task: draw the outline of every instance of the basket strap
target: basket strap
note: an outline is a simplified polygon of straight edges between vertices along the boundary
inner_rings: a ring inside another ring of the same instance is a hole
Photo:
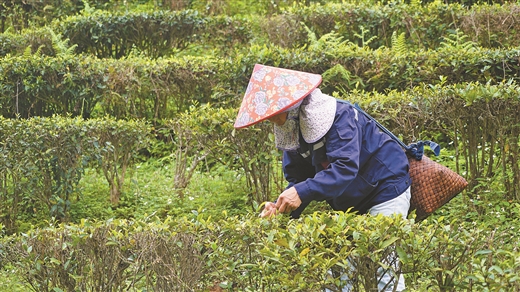
[[[435,156],[439,156],[440,152],[440,145],[432,141],[427,140],[425,141],[420,141],[407,145],[396,136],[392,132],[382,125],[380,123],[367,113],[366,113],[357,103],[353,105],[355,109],[364,114],[368,119],[373,121],[382,131],[388,135],[397,142],[400,146],[404,148],[407,154],[413,157],[417,160],[421,160],[424,153],[424,147],[425,145],[429,146],[432,151],[434,152]],[[350,102],[343,100],[337,99],[338,101],[343,103],[350,104]]]

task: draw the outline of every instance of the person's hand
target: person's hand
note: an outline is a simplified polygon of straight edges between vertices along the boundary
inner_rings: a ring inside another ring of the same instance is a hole
[[[278,198],[276,203],[275,206],[278,212],[283,213],[289,213],[293,211],[298,208],[301,204],[302,202],[295,188],[291,187],[283,192]]]
[[[275,203],[271,202],[266,202],[263,210],[260,215],[261,218],[274,216],[275,215],[277,214],[277,211]]]

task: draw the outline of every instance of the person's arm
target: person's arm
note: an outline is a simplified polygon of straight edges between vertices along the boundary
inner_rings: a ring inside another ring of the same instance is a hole
[[[287,191],[296,184],[306,180],[306,179],[314,177],[316,173],[315,171],[315,167],[304,159],[300,153],[294,152],[284,152],[283,159],[283,168],[284,174],[286,179],[289,183],[285,191]],[[310,202],[303,202],[302,203],[300,199],[300,204],[296,209],[292,208],[290,209],[292,218],[299,218],[304,209],[308,206]],[[278,199],[276,202],[278,203]]]
[[[303,210],[310,202],[302,203],[297,194],[293,186],[302,181],[315,175],[315,168],[308,162],[296,151],[284,151],[283,156],[283,169],[284,175],[288,183],[287,187],[277,199],[275,202],[266,202],[263,210],[260,216],[263,217],[269,217],[277,214],[278,213],[286,213],[291,212],[291,217],[298,218]]]
[[[305,160],[302,155],[295,151],[286,151],[283,153],[282,164],[283,170],[285,178],[288,183],[287,189],[288,189],[296,184],[306,180],[306,179],[314,177],[315,173],[315,169],[313,165]]]

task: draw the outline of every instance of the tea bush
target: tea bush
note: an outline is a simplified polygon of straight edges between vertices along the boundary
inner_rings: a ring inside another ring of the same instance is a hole
[[[282,290],[315,291],[327,287],[334,290],[349,283],[358,289],[367,290],[373,286],[378,269],[391,269],[385,261],[398,254],[401,264],[396,273],[404,273],[410,291],[423,291],[428,287],[434,291],[452,291],[474,289],[513,291],[519,288],[517,280],[519,271],[517,231],[504,227],[490,233],[468,222],[440,217],[428,219],[420,223],[393,217],[358,215],[351,213],[320,212],[306,215],[297,220],[289,220],[285,217],[262,219],[250,215],[238,217],[223,215],[221,219],[212,219],[203,213],[185,218],[143,221],[112,220],[104,223],[84,220],[76,225],[63,225],[33,230],[26,234],[2,239],[2,263],[17,266],[25,284],[37,291],[73,290],[86,291],[100,291],[153,289],[157,291],[204,291],[215,285],[231,290],[250,291],[278,291]],[[517,218],[507,222],[512,224],[519,223]]]
[[[39,49],[46,54],[52,54],[51,37],[46,33],[39,35],[34,33],[50,29],[77,46],[77,51],[100,57],[121,58],[136,54],[153,58],[175,56],[187,51],[191,54],[206,55],[211,51],[219,55],[234,56],[234,50],[254,44],[269,43],[293,49],[308,45],[308,32],[312,31],[319,38],[334,32],[346,41],[364,47],[375,49],[393,46],[393,35],[403,35],[408,48],[412,50],[435,50],[443,45],[443,40],[457,34],[483,48],[504,48],[516,47],[520,44],[517,34],[505,32],[518,30],[518,25],[513,18],[519,9],[518,4],[512,3],[493,5],[482,3],[470,7],[454,3],[443,3],[436,1],[421,4],[400,2],[390,3],[375,3],[368,1],[361,3],[350,3],[335,1],[314,1],[308,5],[279,0],[275,7],[269,8],[273,3],[266,2],[253,5],[239,1],[235,3],[220,1],[209,3],[187,2],[182,9],[165,10],[155,1],[152,7],[141,9],[116,9],[117,3],[97,3],[92,7],[85,7],[79,3],[68,5],[76,5],[74,9],[69,9],[62,5],[62,9],[68,12],[47,9],[45,13],[50,14],[57,13],[56,17],[44,16],[45,21],[36,21],[36,30],[22,31],[15,29],[16,34],[8,33],[0,35],[0,55],[22,53],[30,46],[34,53]],[[27,3],[27,8],[34,11],[40,3]],[[139,3],[130,0],[126,5],[132,7]],[[247,5],[246,13],[236,11],[244,9],[238,7]],[[254,12],[256,6],[265,8],[256,8],[264,12]],[[10,14],[14,6],[3,13]],[[264,10],[276,10],[275,14]],[[265,13],[271,16],[265,21]],[[18,2],[18,7],[24,6]]]
[[[118,118],[143,118],[154,123],[172,118],[189,107],[194,101],[203,104],[210,102],[218,106],[237,107],[248,80],[244,73],[256,63],[262,63],[322,74],[328,78],[324,92],[362,90],[384,92],[390,89],[404,90],[425,84],[444,85],[472,82],[498,84],[503,81],[518,80],[519,72],[518,49],[502,50],[490,50],[478,49],[464,53],[457,47],[449,47],[439,51],[407,53],[403,55],[391,49],[372,50],[345,45],[320,47],[317,39],[317,45],[302,49],[290,50],[277,47],[251,46],[250,51],[237,60],[191,57],[175,59],[148,60],[135,57],[122,60],[100,60],[92,57],[63,54],[57,57],[31,55],[27,56],[3,57],[0,66],[0,114],[5,117],[14,117],[18,115],[24,118],[32,116],[72,115],[86,118],[103,116],[108,114]],[[339,66],[343,68],[342,74],[338,74]]]
[[[287,12],[274,16],[270,21],[265,23],[262,31],[268,34],[270,42],[284,47],[296,48],[306,44],[306,27],[320,37],[333,31],[348,41],[363,47],[368,46],[374,49],[382,47],[391,47],[393,34],[405,34],[407,45],[413,50],[434,50],[441,45],[442,40],[458,30],[481,47],[490,48],[505,48],[519,46],[519,40],[517,35],[504,32],[518,30],[518,24],[512,18],[518,10],[518,5],[514,3],[505,3],[501,5],[481,3],[469,7],[456,2],[450,3],[438,1],[431,1],[419,3],[399,1],[390,3],[368,1],[364,3],[349,2],[335,3],[334,2],[295,6],[288,8]],[[282,29],[276,26],[282,24]]]
[[[126,172],[137,152],[146,145],[150,130],[148,124],[135,121],[118,121],[110,119],[84,121],[79,119],[52,117],[53,118],[11,119],[0,118],[0,176],[2,180],[0,187],[1,203],[0,207],[1,221],[9,233],[16,231],[19,217],[47,213],[49,217],[66,221],[70,219],[68,213],[71,203],[74,199],[79,200],[80,194],[77,187],[86,167],[90,164],[99,165],[98,169],[104,173],[109,186],[112,203],[117,204]]]
[[[518,100],[519,52],[515,3],[476,4],[472,1],[447,2],[303,1],[100,1],[12,0],[0,4],[0,121],[0,287],[13,290],[56,291],[202,291],[223,289],[246,291],[297,291],[336,290],[348,283],[359,291],[373,289],[377,272],[386,268],[404,274],[410,291],[517,291],[520,271],[518,234],[519,230]],[[268,125],[261,123],[247,130],[233,131],[232,124],[251,70],[258,63],[323,74],[323,91],[359,104],[406,142],[433,139],[446,148],[437,160],[465,176],[471,182],[467,190],[423,222],[331,212],[318,203],[297,220],[280,217],[268,220],[255,217],[262,201],[271,200],[285,187],[279,160]],[[389,264],[398,254],[401,265]],[[149,132],[154,134],[153,144],[148,144]],[[139,153],[139,165],[131,164]]]
[[[244,187],[243,192],[248,194],[250,204],[259,204],[265,201],[272,200],[271,195],[284,189],[284,179],[281,173],[280,155],[274,146],[270,125],[263,123],[251,129],[235,130],[233,126],[236,111],[231,108],[226,109],[215,107],[209,103],[204,105],[194,106],[188,111],[182,114],[176,119],[167,122],[171,130],[173,140],[176,146],[175,161],[176,171],[174,179],[176,186],[182,190],[189,182],[190,176],[195,172],[198,162],[207,161],[212,165],[218,164],[245,176],[246,185]]]

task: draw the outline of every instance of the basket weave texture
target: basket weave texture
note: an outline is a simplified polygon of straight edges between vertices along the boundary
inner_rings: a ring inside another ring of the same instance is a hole
[[[468,184],[466,180],[461,176],[447,167],[436,162],[423,155],[422,160],[417,160],[412,157],[408,157],[410,168],[410,175],[412,180],[411,191],[410,212],[416,209],[416,220],[421,220],[427,217],[436,210],[448,202],[465,188]]]

